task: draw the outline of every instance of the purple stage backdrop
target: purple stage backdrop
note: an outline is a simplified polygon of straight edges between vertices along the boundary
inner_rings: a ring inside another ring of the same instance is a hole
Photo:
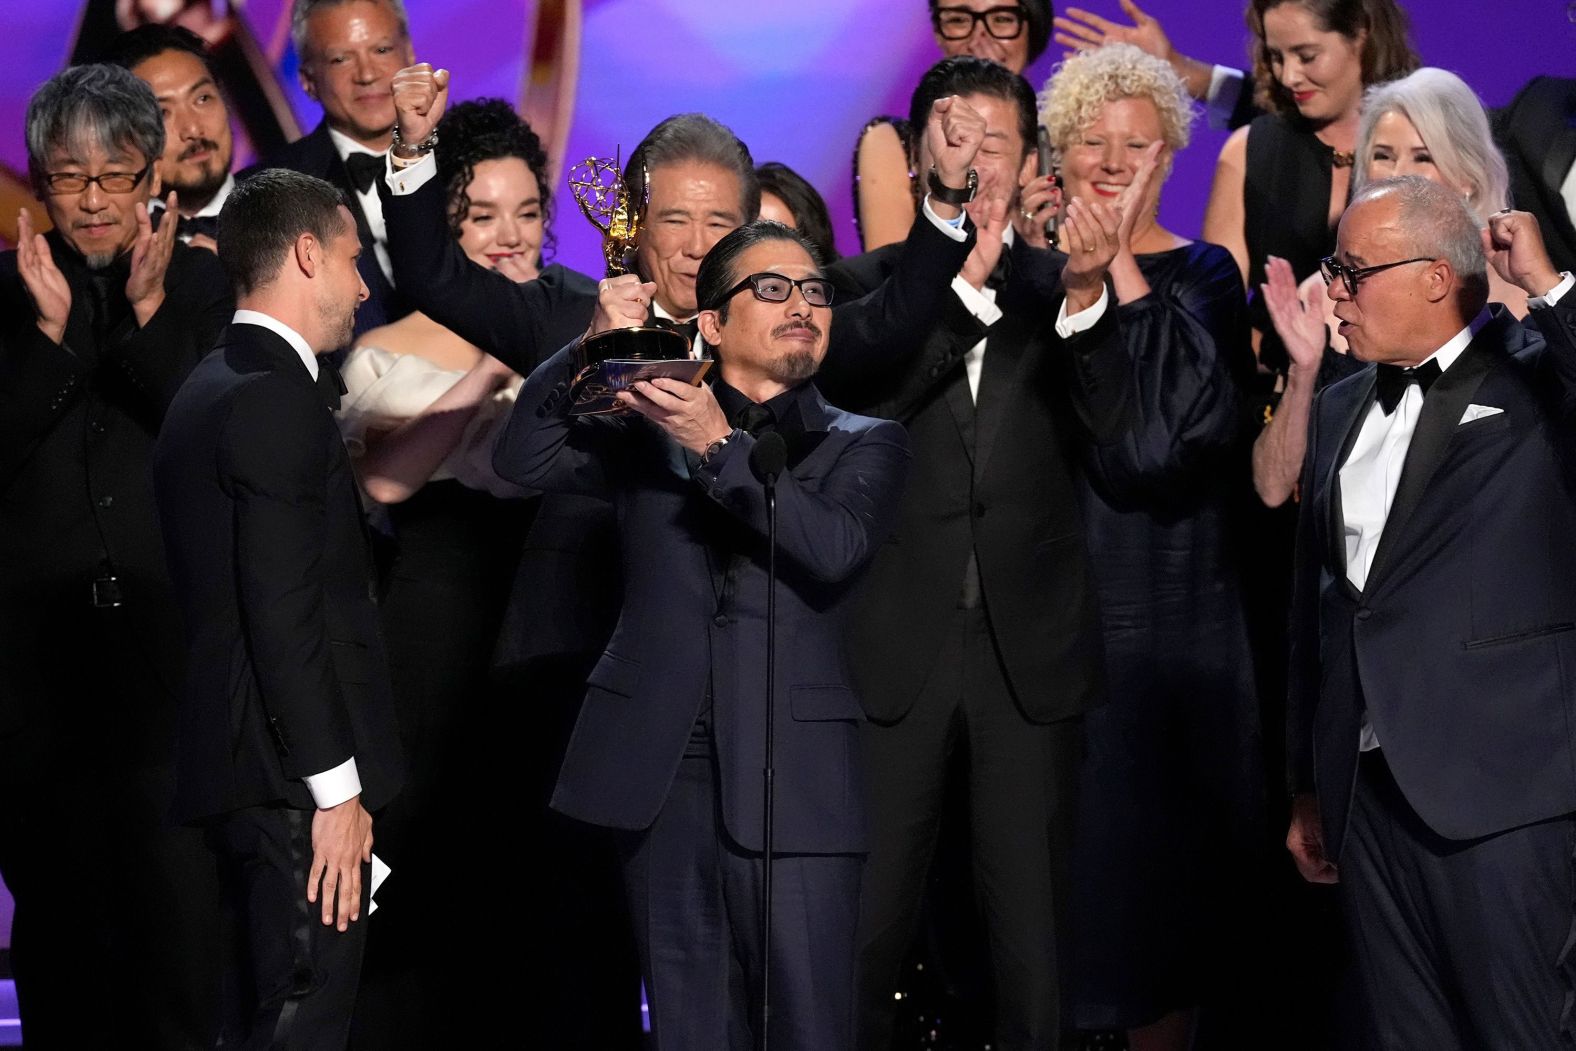
[[[569,163],[622,146],[625,156],[652,124],[674,112],[702,110],[729,124],[749,145],[758,161],[785,161],[817,185],[829,200],[841,250],[858,248],[850,212],[850,157],[857,133],[869,116],[906,112],[908,95],[920,72],[938,57],[921,0],[810,0],[768,5],[727,0],[585,0],[579,83],[567,155]],[[1487,105],[1504,104],[1533,73],[1576,74],[1566,0],[1414,0],[1414,38],[1425,62],[1454,70],[1475,86]],[[407,0],[418,58],[453,69],[456,98],[492,95],[515,99],[524,73],[523,48],[533,0]],[[5,0],[4,31],[10,43],[0,67],[0,161],[24,171],[23,116],[30,93],[65,62],[83,0]],[[1151,0],[1146,9],[1162,19],[1179,48],[1198,57],[1239,66],[1245,62],[1246,32],[1237,0]],[[1182,235],[1198,233],[1216,153],[1225,136],[1200,125],[1192,147],[1178,159],[1163,202],[1163,221]],[[560,185],[556,227],[559,261],[596,273],[602,265],[594,236]],[[265,46],[276,35],[283,0],[230,0],[252,23]],[[293,58],[281,63],[303,129],[316,124],[319,111],[293,84]],[[1058,56],[1054,49],[1028,72],[1038,88]],[[1080,0],[1103,15],[1118,15],[1115,0]]]

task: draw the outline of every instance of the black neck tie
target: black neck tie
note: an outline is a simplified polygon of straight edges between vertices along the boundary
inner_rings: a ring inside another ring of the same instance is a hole
[[[217,241],[219,223],[217,216],[210,216],[192,217],[182,216],[178,218],[177,236],[184,241],[189,241],[192,237],[200,235],[205,236]]]
[[[1004,244],[1000,255],[992,271],[985,281],[985,287],[995,290],[1001,289],[1008,281],[1012,272],[1011,249]]]
[[[1395,411],[1410,384],[1416,382],[1425,398],[1430,388],[1443,371],[1436,360],[1430,360],[1416,367],[1406,367],[1384,364],[1378,364],[1378,398],[1384,414],[1388,416]]]
[[[776,421],[774,412],[767,406],[751,402],[741,409],[735,416],[733,422],[735,427],[743,430],[754,436],[758,436],[765,431],[773,428]]]
[[[340,406],[340,399],[347,389],[336,365],[324,355],[316,358],[318,369],[316,384],[326,403],[331,410],[337,411]]]
[[[385,162],[383,156],[366,153],[352,152],[345,157],[346,170],[353,185],[358,193],[365,193],[371,190],[377,177],[385,171]]]

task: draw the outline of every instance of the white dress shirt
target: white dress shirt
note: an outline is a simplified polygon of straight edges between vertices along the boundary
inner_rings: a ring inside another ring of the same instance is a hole
[[[380,267],[392,285],[393,279],[392,265],[387,248],[387,229],[376,185],[371,185],[366,192],[354,192],[374,240],[375,256]],[[382,156],[330,127],[329,136],[342,161],[354,152],[376,157]]]
[[[354,756],[330,770],[302,777],[317,807],[323,809],[335,806],[361,793],[361,784]],[[232,317],[231,324],[248,324],[264,328],[278,335],[288,343],[301,359],[303,365],[315,382],[319,371],[316,357],[307,341],[294,329],[268,314],[246,309],[238,309]]]

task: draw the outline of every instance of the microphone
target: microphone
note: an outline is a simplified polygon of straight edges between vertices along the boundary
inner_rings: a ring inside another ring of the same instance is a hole
[[[786,442],[780,433],[773,431],[768,431],[757,438],[749,457],[749,466],[756,479],[766,486],[774,485],[777,477],[786,466],[787,452]]]

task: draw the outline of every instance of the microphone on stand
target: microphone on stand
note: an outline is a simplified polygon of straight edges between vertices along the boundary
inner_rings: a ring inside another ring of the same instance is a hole
[[[764,487],[767,513],[768,539],[766,627],[766,675],[763,783],[763,848],[762,959],[760,1001],[760,1032],[758,1044],[760,1051],[767,1051],[770,1014],[771,927],[773,892],[773,837],[776,605],[775,600],[776,565],[776,480],[786,465],[787,445],[781,433],[768,431],[757,437],[749,458],[751,471]]]

